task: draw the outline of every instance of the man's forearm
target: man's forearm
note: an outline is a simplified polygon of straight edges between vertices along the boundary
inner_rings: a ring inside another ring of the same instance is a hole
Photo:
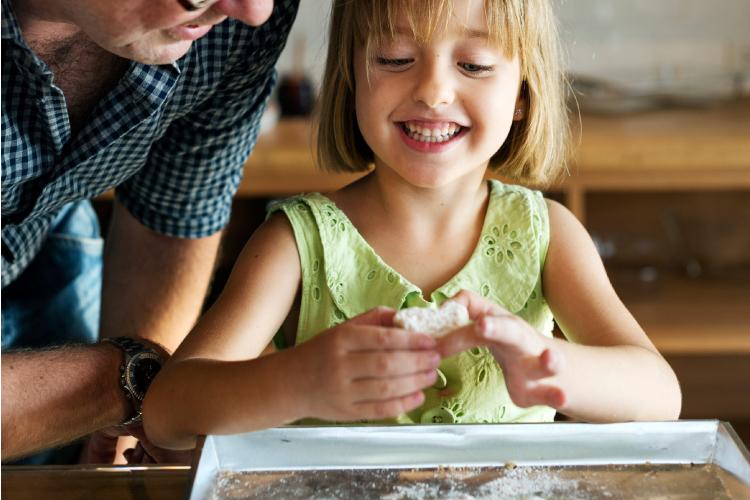
[[[103,344],[63,347],[44,350],[15,352],[2,355],[2,461],[11,460],[37,451],[66,443],[102,428],[121,423],[132,411],[119,386],[119,367],[122,362],[122,353],[114,346]]]
[[[52,349],[2,354],[2,460],[8,460],[65,443],[103,428],[119,424],[132,415],[133,409],[120,386],[119,369],[123,361],[123,352],[114,345],[100,343],[86,346],[71,346]],[[199,314],[212,273],[220,235],[194,240],[186,240],[159,235],[142,226],[116,202],[105,258],[100,335],[104,337],[126,336],[137,337],[160,344],[172,352],[188,332]]]
[[[192,240],[163,236],[148,229],[135,220],[119,203],[115,203],[114,213],[105,249],[101,328],[100,333],[101,337],[128,336],[139,337],[158,343],[172,353],[192,327],[200,313],[213,270],[221,234]]]

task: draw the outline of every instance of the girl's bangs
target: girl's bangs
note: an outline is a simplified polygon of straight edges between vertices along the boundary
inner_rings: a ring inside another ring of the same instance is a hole
[[[360,47],[365,47],[368,53],[375,47],[391,41],[399,34],[397,23],[399,19],[405,19],[408,26],[399,26],[409,30],[413,35],[415,41],[420,44],[426,43],[447,27],[454,13],[454,2],[450,0],[368,0],[368,1],[351,1],[355,44]],[[523,21],[523,0],[484,0],[484,7],[489,41],[503,50],[506,57],[512,57],[519,52]]]

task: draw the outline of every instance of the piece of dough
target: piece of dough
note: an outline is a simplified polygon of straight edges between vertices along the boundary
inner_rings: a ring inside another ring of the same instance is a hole
[[[455,329],[470,323],[468,311],[464,305],[454,301],[446,301],[439,309],[435,309],[426,307],[413,307],[400,310],[395,315],[394,322],[396,326],[409,330],[430,334],[435,337],[440,337]]]

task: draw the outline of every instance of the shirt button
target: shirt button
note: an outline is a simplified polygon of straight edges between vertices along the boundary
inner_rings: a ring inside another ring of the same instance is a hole
[[[432,388],[436,389],[437,390],[442,390],[446,388],[447,386],[447,379],[443,372],[439,369],[436,369],[437,375],[437,379],[435,383],[433,384]]]
[[[429,410],[423,414],[420,420],[422,424],[450,424],[455,422],[455,418],[453,414],[450,410],[443,408],[435,408],[430,410]]]

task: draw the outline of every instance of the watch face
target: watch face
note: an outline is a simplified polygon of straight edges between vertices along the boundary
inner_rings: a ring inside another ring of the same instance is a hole
[[[150,384],[161,368],[161,362],[159,358],[156,354],[148,353],[139,353],[131,361],[128,372],[128,382],[132,388],[135,395],[139,400],[142,400]]]

